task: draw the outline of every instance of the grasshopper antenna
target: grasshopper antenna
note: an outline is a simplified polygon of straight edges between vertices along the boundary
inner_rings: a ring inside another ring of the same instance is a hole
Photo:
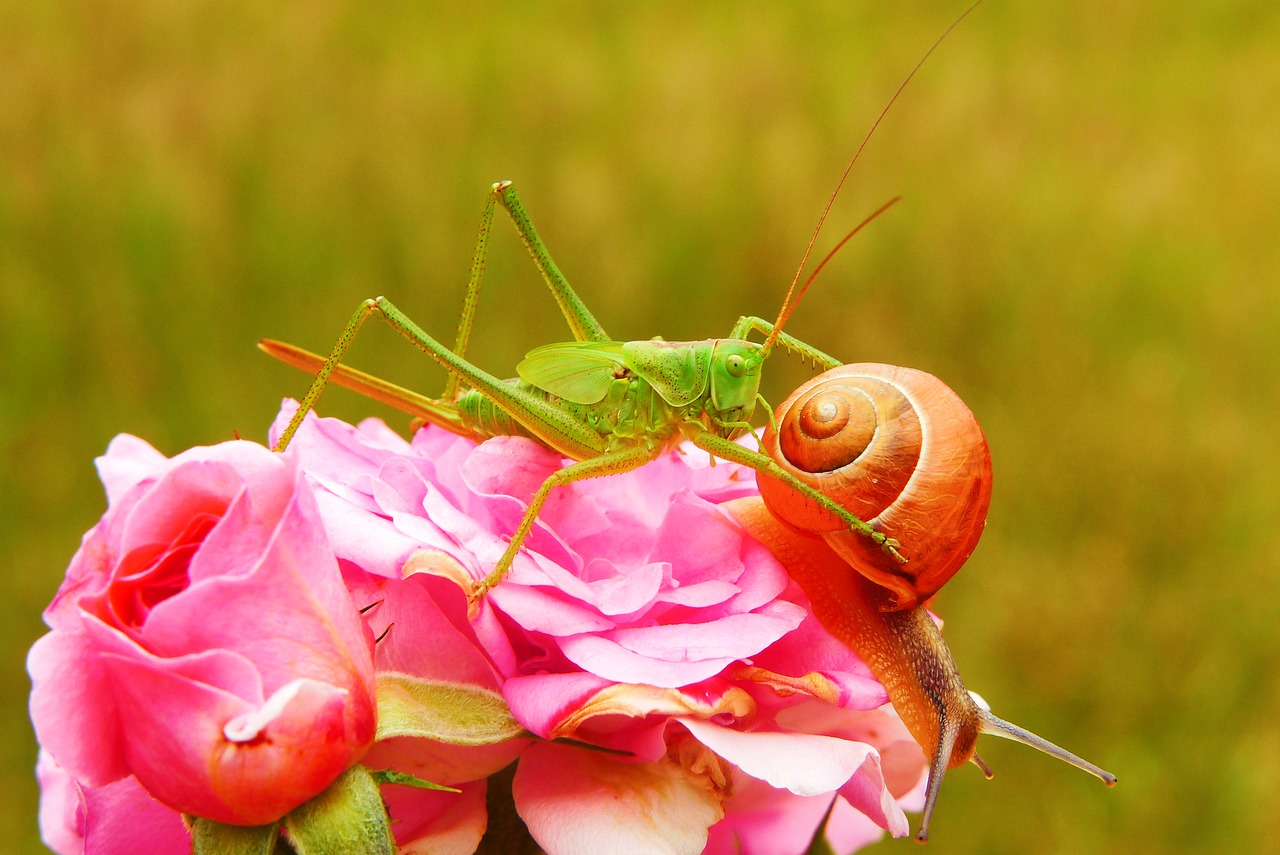
[[[776,339],[777,334],[798,305],[810,286],[822,270],[848,241],[865,227],[903,198],[897,195],[885,203],[867,217],[839,241],[816,266],[807,278],[788,308],[784,303],[784,310],[780,315],[764,345],[764,351],[766,355]]]
[[[897,201],[897,197],[880,208],[839,242],[835,250],[827,255],[796,294],[796,289],[827,216],[857,160],[882,121],[911,80],[944,40],[983,0],[977,0],[955,19],[933,43],[905,77],[874,121],[847,164],[821,213],[783,302],[778,318],[764,344],[762,353],[766,355],[770,352],[780,332],[820,269],[841,246],[864,226]]]

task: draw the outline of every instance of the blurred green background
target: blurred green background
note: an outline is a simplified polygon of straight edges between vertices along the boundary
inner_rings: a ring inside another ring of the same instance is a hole
[[[0,545],[3,572],[0,850],[39,852],[23,657],[79,538],[105,507],[92,462],[116,432],[137,433],[167,453],[240,435],[261,439],[281,397],[303,392],[306,380],[254,350],[263,335],[326,350],[360,299],[383,293],[447,340],[456,322],[484,193],[494,179],[514,179],[560,266],[616,338],[724,336],[739,313],[773,316],[822,205],[850,153],[902,78],[963,7],[942,3],[650,4],[185,3],[145,2],[0,3]],[[820,250],[893,194],[906,199],[842,251],[795,315],[790,331],[846,360],[907,364],[939,374],[967,400],[986,428],[998,471],[985,543],[937,602],[966,681],[1006,716],[1116,771],[1116,790],[1011,743],[985,744],[995,781],[963,768],[947,776],[930,852],[1257,852],[1280,836],[1280,633],[1277,628],[1280,374],[1280,13],[1273,2],[1052,5],[989,1],[942,45],[888,116],[834,208]],[[502,375],[531,347],[569,336],[506,220],[500,219],[471,354]],[[385,329],[360,337],[352,363],[435,393],[444,375]],[[781,358],[770,363],[765,392],[775,403],[806,374]],[[350,418],[383,411],[349,393],[331,393],[321,410]]]

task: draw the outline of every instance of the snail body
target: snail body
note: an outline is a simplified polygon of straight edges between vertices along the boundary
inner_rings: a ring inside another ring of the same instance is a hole
[[[774,478],[758,478],[761,497],[735,500],[727,506],[748,532],[770,549],[807,594],[821,623],[862,658],[885,688],[896,711],[931,763],[919,839],[925,841],[945,770],[972,761],[991,776],[976,752],[977,735],[987,733],[1028,744],[1113,784],[1116,776],[982,708],[967,690],[937,626],[924,605],[971,555],[985,524],[992,483],[989,449],[975,418],[957,395],[931,374],[895,366],[865,363],[840,366],[801,385],[776,411],[777,430],[767,430],[761,448],[782,466],[898,542],[905,565],[843,528],[837,518]]]

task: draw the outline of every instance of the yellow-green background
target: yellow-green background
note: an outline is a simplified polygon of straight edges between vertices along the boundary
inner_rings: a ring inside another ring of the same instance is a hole
[[[838,171],[899,81],[962,7],[954,3],[634,4],[204,3],[0,2],[0,530],[3,672],[0,850],[38,851],[23,657],[77,541],[105,506],[91,462],[118,431],[139,434],[167,453],[233,436],[261,438],[281,396],[302,392],[305,380],[253,349],[263,335],[326,349],[360,298],[385,293],[437,334],[452,335],[484,193],[492,180],[514,178],[561,267],[616,338],[724,336],[739,313],[773,314]],[[851,244],[820,279],[789,329],[840,358],[909,364],[941,375],[976,410],[993,447],[998,483],[985,542],[937,603],[965,678],[1003,714],[1115,770],[1122,783],[1109,792],[1088,776],[1009,743],[985,744],[995,781],[968,767],[947,776],[931,852],[1259,852],[1280,836],[1280,699],[1276,523],[1280,360],[1280,15],[1271,1],[1044,5],[990,0],[946,41],[890,113],[835,206],[822,248],[895,193],[906,199]],[[501,375],[531,346],[568,337],[551,301],[507,224],[500,219],[472,354]],[[374,328],[357,343],[354,363],[434,392],[443,375],[388,331]],[[804,373],[780,358],[770,364],[765,393],[778,400]],[[339,391],[321,409],[354,419],[379,408]]]

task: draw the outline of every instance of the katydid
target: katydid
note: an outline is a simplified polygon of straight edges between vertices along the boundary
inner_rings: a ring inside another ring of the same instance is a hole
[[[273,450],[283,451],[330,379],[411,412],[423,420],[478,440],[499,435],[524,435],[576,461],[550,475],[531,498],[525,513],[493,571],[476,586],[473,596],[478,598],[504,578],[552,488],[575,481],[637,469],[685,439],[717,458],[741,464],[778,479],[839,517],[852,531],[867,537],[904,564],[896,542],[781,468],[769,457],[733,442],[749,430],[756,403],[764,401],[759,391],[762,365],[777,344],[827,369],[840,364],[836,359],[780,330],[793,308],[794,280],[776,323],[752,316],[740,317],[727,338],[687,342],[611,340],[552,260],[510,182],[495,183],[486,201],[457,339],[452,350],[436,340],[382,296],[362,302],[326,359],[278,342],[262,341],[264,351],[317,376]],[[502,380],[467,361],[465,356],[496,204],[505,208],[570,325],[576,340],[534,348],[517,367],[518,380]],[[368,317],[376,315],[451,373],[444,392],[438,400],[421,396],[339,364],[357,332]],[[762,344],[746,339],[752,331],[767,336]]]

